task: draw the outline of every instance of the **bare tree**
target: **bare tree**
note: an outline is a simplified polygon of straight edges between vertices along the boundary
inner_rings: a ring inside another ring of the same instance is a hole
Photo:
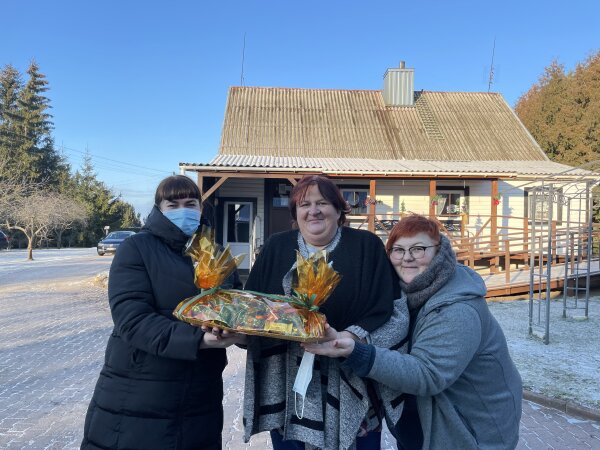
[[[7,215],[6,224],[9,229],[19,230],[26,236],[28,243],[27,247],[29,260],[33,260],[33,247],[36,239],[46,234],[49,225],[51,221],[51,208],[47,207],[52,198],[42,191],[37,191],[32,194],[14,199],[7,209]]]
[[[85,210],[80,203],[64,195],[41,190],[37,190],[29,195],[17,198],[8,206],[6,224],[9,229],[19,230],[26,236],[28,243],[28,259],[33,260],[33,248],[37,240],[49,237],[52,232],[59,231],[61,235],[64,230],[70,228],[76,221],[85,220]]]
[[[55,236],[57,249],[62,247],[62,235],[66,230],[71,229],[76,223],[84,224],[87,222],[88,214],[86,207],[82,202],[63,195],[56,195],[52,200],[51,233]]]
[[[7,158],[3,156],[0,160],[0,221],[5,222],[8,218],[8,214],[13,208],[14,204],[35,191],[42,188],[43,183],[38,183],[32,182],[9,167]]]

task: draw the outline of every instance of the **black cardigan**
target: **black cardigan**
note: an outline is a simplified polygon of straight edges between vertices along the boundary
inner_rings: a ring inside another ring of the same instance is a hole
[[[353,325],[357,325],[370,332],[387,322],[392,313],[394,299],[400,296],[396,275],[387,257],[382,241],[374,234],[366,231],[343,227],[340,241],[334,250],[329,254],[329,261],[333,261],[333,267],[342,277],[338,286],[320,309],[326,316],[330,325],[339,331]],[[299,231],[293,230],[274,234],[265,244],[252,268],[245,289],[268,293],[283,294],[282,280],[295,261],[298,248],[297,239]]]

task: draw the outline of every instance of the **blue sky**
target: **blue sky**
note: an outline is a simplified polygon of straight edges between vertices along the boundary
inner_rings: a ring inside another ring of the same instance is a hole
[[[217,153],[228,87],[240,84],[242,51],[245,34],[244,86],[358,89],[381,89],[385,68],[396,67],[401,59],[415,71],[415,88],[433,91],[487,91],[492,51],[495,38],[495,81],[491,90],[502,93],[511,107],[535,82],[554,58],[570,69],[600,48],[600,1],[445,1],[311,0],[247,1],[62,0],[1,1],[0,7],[0,67],[10,63],[23,73],[33,57],[49,80],[56,146],[61,147],[74,169],[79,168],[86,149],[92,156],[98,177],[145,216],[150,210],[155,187],[162,177],[177,171],[179,162],[207,162]]]

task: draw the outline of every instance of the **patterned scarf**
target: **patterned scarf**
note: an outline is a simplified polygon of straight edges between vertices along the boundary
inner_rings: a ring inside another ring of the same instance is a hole
[[[298,343],[259,337],[253,337],[248,340],[247,362],[245,374],[244,414],[244,438],[247,443],[252,435],[264,431],[285,429],[285,438],[305,442],[304,450],[329,449],[352,450],[356,448],[357,433],[368,417],[368,423],[380,423],[369,402],[369,394],[365,382],[353,372],[340,369],[341,360],[336,358],[316,357],[313,378],[308,388],[303,419],[298,419],[294,412],[295,398],[292,388],[304,350]],[[398,319],[374,331],[373,342],[388,347],[400,345],[406,334],[408,322],[405,303],[395,302],[399,306],[404,306]],[[397,421],[402,411],[402,401],[394,391],[384,406],[388,414]],[[296,264],[283,277],[282,283],[285,293],[290,294]],[[317,249],[310,248],[298,232],[298,250],[305,258]],[[342,231],[341,227],[325,250],[331,253],[340,242]],[[406,352],[404,344],[401,351]]]
[[[449,240],[446,236],[440,235],[440,248],[428,267],[424,272],[416,276],[413,281],[407,284],[400,279],[400,284],[402,291],[407,295],[408,306],[410,311],[414,311],[419,309],[438,291],[442,288],[453,275],[456,267],[456,256]]]
[[[282,281],[282,285],[284,290],[285,295],[290,295],[292,291],[292,286],[294,278],[296,275],[297,262],[295,260],[289,271],[285,275]],[[301,233],[298,231],[298,246],[300,254],[305,258],[307,258],[318,250],[314,247],[306,243]],[[337,231],[332,240],[327,246],[323,248],[328,254],[334,250],[340,241],[342,228],[338,227]]]

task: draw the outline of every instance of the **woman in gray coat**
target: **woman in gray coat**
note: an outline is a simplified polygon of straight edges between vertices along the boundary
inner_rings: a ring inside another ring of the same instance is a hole
[[[342,366],[360,376],[373,379],[385,386],[406,394],[405,409],[401,421],[389,425],[398,439],[399,448],[448,449],[510,449],[516,447],[522,406],[522,384],[520,376],[509,354],[505,337],[499,325],[488,309],[485,299],[486,288],[480,276],[469,268],[457,263],[449,240],[440,233],[439,223],[420,215],[412,215],[400,221],[391,232],[386,247],[390,260],[399,276],[403,297],[407,299],[410,315],[409,348],[408,354],[343,338],[336,339],[336,330],[328,330],[333,340],[320,344],[305,345],[307,350],[317,354],[348,358]]]

